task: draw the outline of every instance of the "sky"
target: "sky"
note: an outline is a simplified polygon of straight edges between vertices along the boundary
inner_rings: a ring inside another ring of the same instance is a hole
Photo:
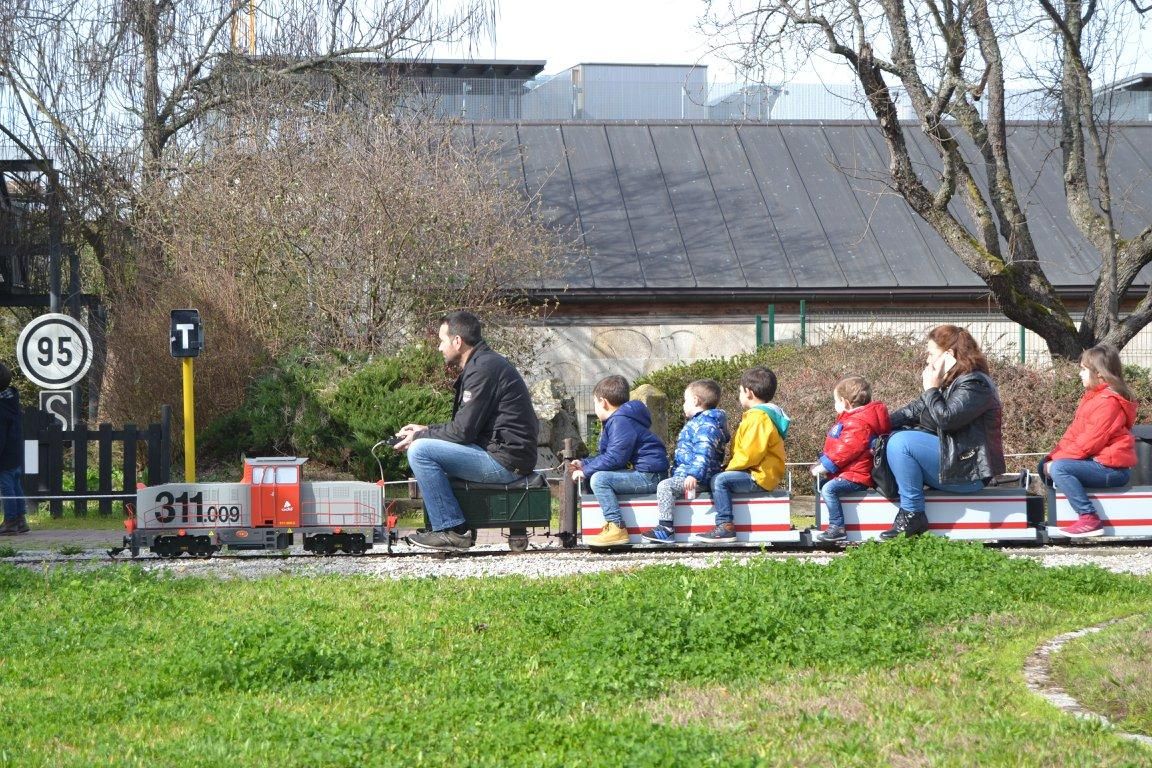
[[[557,73],[579,63],[617,63],[708,64],[710,80],[736,81],[732,66],[711,55],[709,39],[696,29],[696,23],[705,6],[704,0],[578,0],[571,2],[556,0],[499,0],[499,11],[494,40],[486,39],[478,42],[473,58],[546,60],[545,73]],[[1135,61],[1126,62],[1127,74],[1152,72],[1152,13],[1143,28],[1133,25],[1129,44],[1124,49],[1134,51]],[[841,65],[828,64],[796,73],[789,79],[793,82],[847,83],[852,81],[850,73]],[[718,8],[726,3],[719,0]]]

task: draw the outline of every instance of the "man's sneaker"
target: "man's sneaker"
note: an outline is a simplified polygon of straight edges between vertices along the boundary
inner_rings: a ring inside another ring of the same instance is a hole
[[[899,509],[892,528],[882,532],[879,537],[885,540],[892,539],[903,533],[909,537],[925,533],[929,530],[929,520],[924,512],[915,513]]]
[[[14,521],[6,521],[0,525],[0,535],[14,535],[28,533],[30,529],[26,522],[26,518],[22,517]]]
[[[673,528],[661,524],[642,534],[642,539],[646,542],[658,544],[671,544],[675,543],[675,533]]]
[[[629,533],[626,528],[620,526],[613,522],[607,522],[598,534],[584,537],[584,541],[585,545],[595,548],[601,548],[626,545],[630,543]]]
[[[1070,525],[1059,529],[1063,534],[1072,537],[1091,537],[1103,535],[1104,531],[1102,522],[1098,516],[1090,514],[1080,514],[1077,522]]]
[[[847,537],[845,528],[842,526],[836,526],[829,526],[817,539],[822,542],[840,542],[846,540]]]
[[[737,541],[735,526],[731,523],[719,524],[711,531],[694,536],[696,541],[704,543],[731,543]]]
[[[449,530],[417,533],[409,536],[407,541],[414,546],[435,551],[452,552],[467,551],[473,546],[473,537],[468,533],[462,534]]]

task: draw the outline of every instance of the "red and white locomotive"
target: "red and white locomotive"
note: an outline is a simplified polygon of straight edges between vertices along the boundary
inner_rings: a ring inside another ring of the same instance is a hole
[[[383,482],[339,481],[311,482],[302,480],[303,457],[246,458],[242,481],[235,483],[172,483],[138,488],[134,514],[125,524],[128,531],[124,544],[135,557],[143,547],[164,558],[187,553],[196,556],[208,556],[226,547],[232,550],[284,550],[293,544],[297,533],[306,552],[361,554],[387,537]]]

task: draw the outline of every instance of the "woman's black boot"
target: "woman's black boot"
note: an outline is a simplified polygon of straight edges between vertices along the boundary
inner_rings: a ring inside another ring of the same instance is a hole
[[[903,509],[899,509],[892,527],[878,534],[880,538],[886,540],[894,538],[907,530],[909,518],[913,514]]]

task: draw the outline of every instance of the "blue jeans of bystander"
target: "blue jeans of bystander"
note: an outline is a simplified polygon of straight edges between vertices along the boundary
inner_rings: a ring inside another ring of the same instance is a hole
[[[22,471],[19,467],[6,470],[0,470],[0,496],[3,500],[4,521],[12,523],[19,521],[25,514],[25,504],[24,493],[21,482]]]

